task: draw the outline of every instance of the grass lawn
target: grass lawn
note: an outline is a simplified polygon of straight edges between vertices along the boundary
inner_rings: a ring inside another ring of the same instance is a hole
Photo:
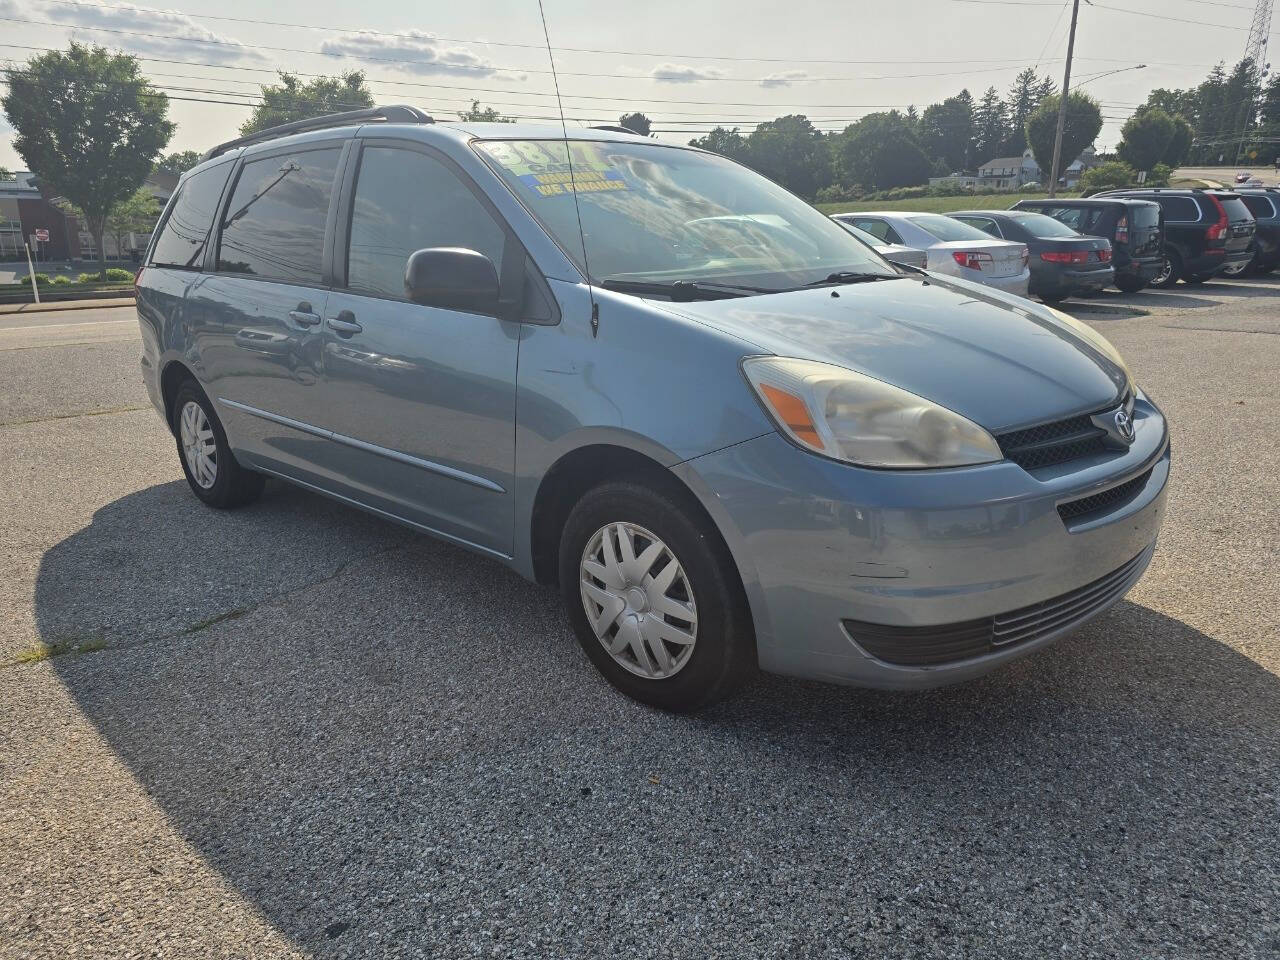
[[[818,209],[827,214],[873,210],[945,213],[970,209],[1007,209],[1021,199],[1045,199],[1048,193],[1010,193],[1003,194],[971,196],[927,197],[896,201],[871,201],[816,204]],[[1079,193],[1059,193],[1059,197],[1064,199],[1078,197]]]

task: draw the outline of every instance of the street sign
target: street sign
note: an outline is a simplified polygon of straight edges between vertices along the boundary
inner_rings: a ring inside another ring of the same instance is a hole
[[[1143,170],[1138,172],[1137,177],[1137,181],[1140,185],[1145,183],[1147,176],[1147,171]]]
[[[50,238],[50,232],[48,229],[40,228],[35,228],[35,239],[39,242],[49,242]]]

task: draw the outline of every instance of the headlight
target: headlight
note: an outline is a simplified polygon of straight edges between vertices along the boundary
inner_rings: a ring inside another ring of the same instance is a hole
[[[1133,380],[1125,362],[1116,348],[1104,337],[1088,325],[1061,311],[1051,307],[1045,307],[1057,320],[1079,335],[1120,368],[1124,373],[1127,383],[1127,388],[1130,393],[1134,392]]]
[[[769,357],[744,360],[743,370],[767,411],[783,433],[802,447],[831,458],[863,466],[882,468],[936,468],[987,463],[1004,459],[996,442],[986,430],[958,414],[897,387],[841,367],[809,360]]]

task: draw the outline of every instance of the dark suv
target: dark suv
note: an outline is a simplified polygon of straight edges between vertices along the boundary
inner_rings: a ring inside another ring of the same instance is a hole
[[[1256,220],[1254,259],[1238,272],[1249,271],[1258,274],[1268,273],[1280,265],[1280,189],[1273,188],[1243,189],[1238,191],[1243,201]]]
[[[1253,255],[1255,220],[1238,192],[1224,190],[1152,188],[1110,191],[1095,196],[1102,197],[1122,197],[1155,201],[1160,205],[1164,218],[1166,261],[1164,271],[1153,281],[1152,286],[1166,288],[1173,286],[1179,279],[1192,284],[1204,282],[1235,264],[1249,261]]]
[[[1033,211],[1047,215],[1082,234],[1106,238],[1111,241],[1116,287],[1125,292],[1136,292],[1151,283],[1161,272],[1164,266],[1164,235],[1159,204],[1151,201],[1124,199],[1089,199],[1020,200],[1010,209]]]

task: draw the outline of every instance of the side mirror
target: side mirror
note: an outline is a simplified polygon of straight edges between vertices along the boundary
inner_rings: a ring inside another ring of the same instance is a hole
[[[447,247],[419,249],[408,258],[405,274],[405,288],[408,299],[418,304],[497,316],[499,305],[499,281],[495,266],[488,257],[472,249]]]

